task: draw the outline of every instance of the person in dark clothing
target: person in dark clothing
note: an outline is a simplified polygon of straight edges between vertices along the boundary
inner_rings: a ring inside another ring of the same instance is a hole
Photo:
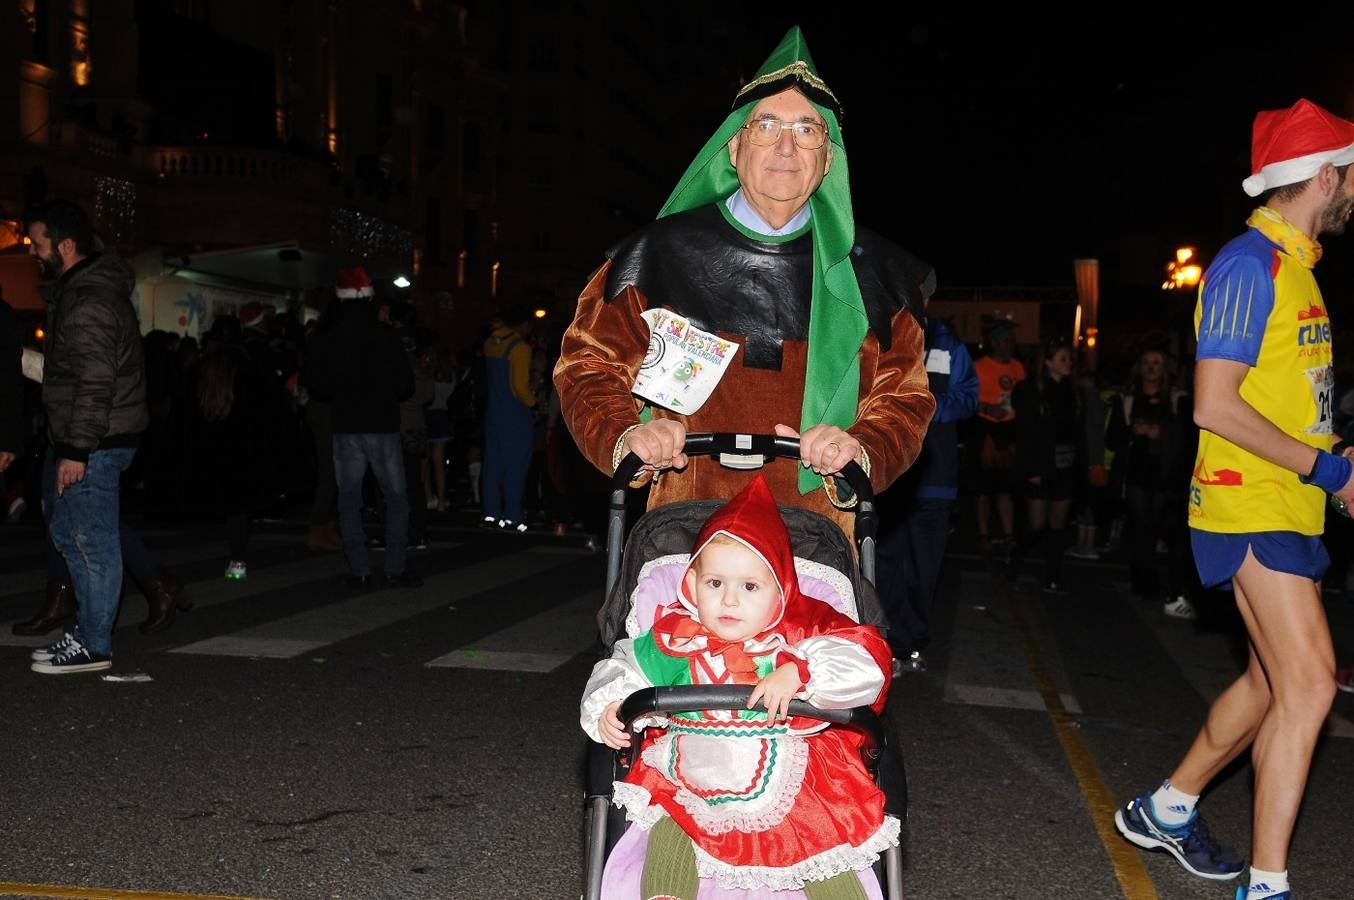
[[[229,558],[224,577],[242,581],[247,575],[248,515],[276,499],[281,490],[280,444],[290,418],[289,399],[274,374],[265,370],[241,348],[212,343],[204,349],[195,386],[195,401],[188,410],[202,471],[209,475],[198,483],[216,513],[223,515],[229,528]]]
[[[406,482],[406,493],[409,499],[409,546],[414,549],[428,549],[426,530],[428,508],[424,500],[423,472],[428,454],[428,437],[425,408],[433,399],[435,387],[435,369],[428,340],[429,333],[418,330],[415,307],[410,303],[398,303],[391,306],[390,322],[407,356],[414,375],[414,391],[400,403],[400,437]]]
[[[129,264],[113,251],[96,252],[92,228],[82,209],[71,203],[57,200],[29,217],[30,251],[48,282],[47,300],[50,341],[44,367],[43,400],[47,415],[50,447],[44,478],[44,501],[50,538],[70,568],[78,609],[78,625],[60,641],[34,653],[33,670],[47,675],[110,669],[111,639],[120,596],[123,565],[119,537],[120,475],[131,463],[148,422],[142,340],[130,296],[135,277]]]
[[[140,538],[125,521],[120,521],[118,528],[119,544],[124,568],[147,599],[149,613],[139,630],[144,634],[152,634],[166,629],[174,623],[177,611],[192,609],[192,602],[184,597],[182,583],[168,570],[158,566]],[[43,605],[32,617],[12,624],[11,633],[22,636],[38,636],[70,624],[75,617],[77,609],[72,577],[67,563],[53,543],[49,529],[46,538],[47,583]],[[27,377],[40,384],[43,366],[39,364]],[[40,452],[36,447],[31,453]],[[37,354],[38,361],[44,358]]]
[[[415,388],[412,367],[396,333],[377,322],[370,279],[360,267],[340,271],[336,292],[342,304],[333,331],[315,344],[311,379],[317,391],[332,398],[333,455],[337,480],[340,529],[351,573],[348,583],[357,588],[373,588],[385,583],[401,587],[418,587],[422,580],[406,571],[409,509],[400,439],[399,401],[410,396]],[[379,484],[385,502],[385,576],[373,573],[361,520],[362,482],[369,465]]]
[[[315,483],[305,547],[311,551],[338,551],[343,549],[343,543],[337,529],[336,480],[333,457],[332,405],[330,396],[317,387],[315,377],[316,361],[319,357],[319,345],[334,329],[334,319],[340,304],[335,301],[318,321],[306,339],[300,378],[300,397],[303,404],[305,424],[311,438],[315,462]]]
[[[1146,350],[1139,356],[1132,386],[1112,412],[1106,440],[1115,451],[1115,465],[1122,468],[1128,524],[1130,582],[1134,592],[1146,600],[1163,601],[1163,592],[1155,560],[1158,539],[1164,542],[1168,551],[1167,588],[1164,595],[1164,611],[1170,616],[1189,620],[1198,617],[1187,595],[1184,580],[1187,517],[1185,513],[1189,464],[1186,448],[1192,405],[1187,394],[1174,388],[1167,376],[1165,356],[1157,350]]]
[[[1061,570],[1069,508],[1079,479],[1085,471],[1082,456],[1083,431],[1075,381],[1072,377],[1072,349],[1064,342],[1054,340],[1043,347],[1042,358],[1033,368],[1036,374],[1017,385],[1012,399],[1017,421],[1016,472],[1026,500],[1026,528],[1012,551],[1009,563],[1014,572],[1036,546],[1042,545],[1044,561],[1043,588],[1052,593],[1065,593]]]
[[[976,413],[979,390],[978,377],[967,349],[943,321],[928,318],[925,327],[925,363],[931,391],[936,399],[936,410],[926,434],[917,463],[880,497],[881,518],[890,526],[882,534],[879,547],[879,591],[881,604],[888,618],[887,637],[893,651],[894,676],[906,671],[925,671],[930,622],[949,534],[951,513],[958,494],[959,474],[958,424]],[[931,291],[923,289],[924,307]]]

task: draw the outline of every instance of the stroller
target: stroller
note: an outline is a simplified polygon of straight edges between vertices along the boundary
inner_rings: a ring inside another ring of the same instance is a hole
[[[613,477],[607,538],[607,588],[598,619],[601,643],[607,655],[618,638],[636,636],[648,628],[661,597],[672,598],[684,570],[692,543],[707,518],[725,502],[718,499],[677,503],[652,510],[637,520],[627,542],[624,537],[628,486],[643,463],[632,453],[621,462]],[[841,473],[856,494],[856,537],[860,566],[844,533],[828,518],[808,510],[785,507],[779,509],[790,534],[802,593],[829,603],[856,621],[882,626],[883,618],[874,586],[876,517],[872,489],[863,470],[853,462]],[[596,742],[588,743],[585,766],[585,900],[600,900],[607,861],[620,843],[623,854],[643,853],[638,834],[627,835],[626,813],[612,804],[613,782],[624,779],[643,742],[636,738],[628,748],[616,751]],[[907,790],[902,763],[880,718],[870,708],[820,709],[794,699],[789,714],[813,718],[855,731],[862,737],[861,755],[866,767],[885,796],[885,816],[906,820]],[[634,692],[623,702],[618,714],[629,732],[634,721],[644,716],[699,710],[743,710],[753,688],[746,685],[658,686]],[[799,462],[799,441],[790,438],[734,434],[690,434],[683,449],[686,454],[717,456],[723,465],[744,469],[759,468],[775,457]],[[893,846],[873,866],[880,894],[868,893],[893,900],[901,898],[901,852]],[[701,897],[714,886],[702,884]],[[789,891],[785,897],[803,896]]]

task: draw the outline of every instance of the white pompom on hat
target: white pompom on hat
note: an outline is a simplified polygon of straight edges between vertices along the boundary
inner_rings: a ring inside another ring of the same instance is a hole
[[[359,266],[340,270],[337,274],[335,295],[340,299],[367,298],[374,296],[374,288],[370,279],[364,268]]]
[[[1256,116],[1253,127],[1251,175],[1241,183],[1248,196],[1255,197],[1271,189],[1308,180],[1316,175],[1325,163],[1342,166],[1354,163],[1354,123],[1338,117],[1305,99],[1300,99],[1289,109],[1260,111]]]

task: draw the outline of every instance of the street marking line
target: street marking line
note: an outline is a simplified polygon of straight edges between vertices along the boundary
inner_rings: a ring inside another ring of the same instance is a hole
[[[453,651],[426,663],[426,667],[439,667],[539,673],[544,674],[551,672],[571,659],[571,655],[529,653],[523,652],[486,650],[467,648]]]
[[[946,684],[944,702],[966,705],[1042,711],[1047,705],[1039,691],[981,685]],[[1069,693],[1064,692],[1059,695],[1065,709],[1074,714],[1080,714],[1082,711],[1076,698]]]
[[[958,603],[955,609],[951,647],[944,673],[942,700],[946,703],[1045,712],[1046,706],[1031,677],[1025,655],[1007,618],[999,606],[982,601]],[[960,574],[960,597],[991,597],[991,581],[985,570],[965,568]],[[1052,666],[1051,674],[1061,691],[1064,708],[1076,714],[1083,712],[1072,692],[1062,664]]]
[[[10,882],[0,882],[0,896],[29,896],[55,898],[82,898],[86,900],[257,900],[257,898],[243,897],[232,895],[214,895],[142,891],[121,889],[99,888],[45,884],[30,884]]]
[[[1039,652],[1031,630],[1006,579],[993,577],[999,584],[998,590],[1010,611],[1012,621],[1036,688],[1042,697],[1050,719],[1088,808],[1095,828],[1127,900],[1160,900],[1141,859],[1141,853],[1121,837],[1111,822],[1118,804],[1109,791],[1094,759],[1071,715],[1063,703],[1055,682]]]
[[[389,590],[361,595],[231,633],[172,648],[170,653],[281,659],[288,659],[449,605],[454,602],[481,593],[501,589],[523,579],[574,562],[574,558],[532,549],[513,554],[509,561],[501,556],[429,577],[422,588],[411,590]]]
[[[186,597],[194,602],[196,609],[202,609],[264,593],[301,586],[328,579],[336,580],[344,565],[327,555],[303,557],[253,570],[244,581],[236,581],[215,577],[187,584]],[[0,646],[17,646],[38,647],[51,643],[51,635],[33,637],[12,635],[12,622],[0,622]],[[124,604],[119,614],[117,630],[134,627],[140,624],[139,611],[130,604]]]
[[[568,601],[545,610],[538,614],[425,663],[426,667],[437,667],[549,673],[597,643],[596,610],[600,601],[600,589],[589,589]]]

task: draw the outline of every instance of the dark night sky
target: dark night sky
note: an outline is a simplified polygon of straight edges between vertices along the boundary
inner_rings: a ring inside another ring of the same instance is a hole
[[[1268,50],[1238,27],[1220,28],[1199,20],[1122,22],[1095,29],[1058,24],[910,25],[891,27],[854,4],[692,4],[684,21],[642,14],[618,27],[651,47],[656,66],[700,72],[734,62],[750,77],[791,24],[800,24],[820,73],[839,96],[846,110],[845,138],[858,221],[879,230],[933,262],[944,285],[1071,285],[1074,257],[1100,257],[1104,295],[1159,283],[1174,246],[1197,245],[1205,260],[1241,228],[1251,206],[1239,183],[1248,174],[1251,121],[1257,109],[1287,107],[1302,95],[1347,117],[1354,114],[1354,56],[1347,44],[1350,21],[1311,22],[1290,34],[1288,47]],[[660,188],[664,195],[727,109],[735,86],[727,75],[694,76],[684,97],[671,81],[658,84],[654,107],[665,112],[688,105],[696,121],[689,138],[671,140],[671,178]],[[1330,236],[1331,251],[1319,272],[1328,297],[1354,273],[1354,249]],[[698,36],[699,58],[692,59],[690,35]]]

